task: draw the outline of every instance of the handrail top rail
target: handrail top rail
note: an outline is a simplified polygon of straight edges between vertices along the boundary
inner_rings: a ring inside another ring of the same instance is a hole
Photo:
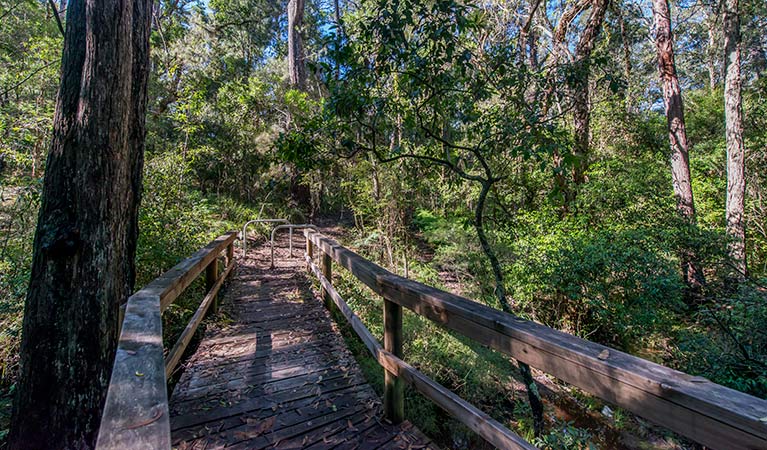
[[[207,264],[231,243],[238,238],[238,231],[231,230],[218,237],[152,281],[132,295],[135,296],[157,295],[160,299],[162,311],[178,297],[194,280],[205,268]]]
[[[387,372],[400,377],[429,399],[494,446],[500,448],[532,450],[536,448],[512,431],[488,415],[422,373],[393,353],[383,347],[335,289],[330,281],[314,263],[308,253],[305,257],[310,270],[317,278],[325,292],[329,295],[335,306],[367,348],[372,356]]]
[[[284,229],[289,229],[290,235],[289,239],[290,255],[292,256],[293,251],[292,242],[293,229],[311,229],[315,231],[320,231],[316,225],[307,223],[302,224],[298,224],[286,223],[288,224],[283,224],[273,227],[271,231],[270,242],[271,259],[270,268],[274,269],[274,244],[275,238],[277,231]]]
[[[767,448],[767,401],[712,382],[706,378],[693,376],[495,309],[466,298],[399,276],[368,260],[330,238],[312,230],[305,230],[304,234],[314,244],[376,293],[444,326],[603,398],[704,444],[721,448]]]
[[[114,362],[96,445],[97,449],[143,448],[170,449],[170,428],[162,328],[162,311],[180,295],[210,263],[216,259],[220,253],[234,242],[238,235],[236,231],[229,231],[188,257],[129,297],[125,305],[125,313],[117,345]]]

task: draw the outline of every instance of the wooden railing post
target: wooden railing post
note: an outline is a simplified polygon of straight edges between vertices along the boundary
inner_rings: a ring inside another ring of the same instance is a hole
[[[306,253],[310,259],[313,259],[313,244],[308,235],[307,233],[306,236]],[[311,266],[308,262],[307,265],[307,271],[311,273]]]
[[[403,341],[402,328],[403,312],[401,306],[384,298],[384,349],[389,352],[402,359],[403,355],[402,345]],[[404,383],[402,379],[394,374],[385,369],[384,404],[384,409],[385,417],[394,424],[400,424],[404,419]]]
[[[226,266],[228,266],[232,264],[234,260],[234,241],[227,246],[226,257]],[[230,278],[232,274],[231,270],[228,276]]]
[[[327,253],[323,252],[322,255],[322,262],[321,267],[323,275],[328,281],[332,283],[332,272],[331,257]],[[321,291],[323,300],[325,306],[329,311],[333,311],[333,302],[331,297],[328,291],[323,287]]]
[[[218,258],[214,258],[206,268],[205,277],[206,292],[209,292],[216,283],[218,276]],[[218,295],[214,295],[212,303],[210,310],[210,314],[215,314],[218,310]]]

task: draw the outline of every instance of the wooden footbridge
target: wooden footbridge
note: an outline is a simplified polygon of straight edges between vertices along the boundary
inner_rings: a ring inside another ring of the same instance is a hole
[[[713,449],[767,449],[767,402],[712,383],[499,311],[461,297],[394,275],[314,230],[305,230],[306,254],[301,258],[290,258],[283,246],[277,250],[277,267],[271,268],[266,246],[235,259],[236,232],[223,235],[130,297],[124,309],[124,318],[97,445],[101,449],[235,448],[250,449],[406,449],[437,448],[429,439],[405,420],[403,387],[406,382],[494,446],[504,449],[536,448],[498,422],[407,364],[402,353],[402,307],[406,308],[460,334],[506,354]],[[333,262],[344,269],[383,298],[384,326],[383,345],[369,332],[332,285]],[[208,292],[176,344],[166,353],[163,346],[161,313],[204,271]],[[384,400],[380,400],[365,380],[332,320],[330,310],[346,320],[379,363],[385,375]],[[169,399],[166,378],[179,368],[180,360],[203,316],[218,311],[218,292],[228,278],[230,283],[220,305],[228,320],[223,324],[211,324],[194,354],[183,364],[184,370]],[[312,291],[310,277],[316,277],[322,289],[318,296]]]

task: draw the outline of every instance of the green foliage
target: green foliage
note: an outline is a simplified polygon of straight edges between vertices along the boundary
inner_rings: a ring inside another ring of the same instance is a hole
[[[699,311],[696,316],[695,326],[679,328],[679,345],[675,352],[674,358],[678,367],[688,372],[703,375],[717,383],[725,385],[761,398],[767,398],[767,334],[763,331],[767,322],[767,295],[761,287],[742,286],[735,291],[727,290],[718,292],[716,303]]]
[[[140,233],[136,260],[137,268],[137,287],[143,286],[187,257],[216,237],[230,230],[237,230],[245,222],[257,216],[259,210],[226,197],[205,197],[200,192],[187,189],[188,179],[191,170],[181,155],[173,152],[151,158],[145,165],[144,190],[139,221]],[[163,315],[165,340],[172,345],[181,330],[185,327],[204,295],[203,279],[198,279]]]
[[[0,187],[0,228],[2,232],[0,240],[0,391],[12,384],[18,365],[18,349],[21,332],[22,311],[29,279],[29,275],[32,259],[32,242],[36,221],[37,210],[40,202],[38,186],[34,185],[27,187]]]
[[[508,407],[514,398],[513,381],[510,370],[513,366],[505,356],[476,344],[472,341],[446,331],[420,316],[407,312],[404,316],[403,329],[405,346],[404,351],[409,362],[436,381],[451,389],[463,398],[497,417],[510,418]],[[458,431],[461,426],[431,402],[408,388],[406,392],[406,416],[423,431],[432,436],[445,436],[465,442],[468,446],[479,445],[479,440],[474,434]],[[343,270],[335,281],[340,293],[375,336],[383,336],[383,320],[380,299],[370,293],[368,289]],[[380,394],[383,388],[382,369],[372,358],[353,332],[347,328],[346,337],[367,378]],[[414,274],[417,279],[422,279],[419,271]],[[362,251],[368,257],[375,256]],[[507,392],[501,396],[498,392]]]
[[[539,448],[545,450],[595,450],[598,448],[592,441],[592,436],[589,431],[576,427],[570,422],[559,422],[552,431],[545,435],[535,439],[531,442]]]
[[[531,43],[521,42],[518,27],[526,5],[452,0],[342,2],[338,24],[329,2],[308,2],[303,29],[309,78],[305,92],[292,88],[287,77],[284,2],[259,0],[157,1],[153,22],[146,165],[137,260],[137,286],[142,286],[221,233],[257,216],[288,217],[301,223],[322,214],[354,224],[352,242],[360,252],[396,272],[497,307],[494,278],[473,226],[480,183],[494,181],[483,211],[487,232],[518,314],[589,339],[608,344],[758,396],[766,397],[767,313],[763,278],[767,273],[767,194],[767,77],[756,78],[766,11],[760,2],[743,3],[745,136],[747,152],[747,249],[752,279],[739,286],[728,285],[724,216],[726,181],[722,88],[708,89],[706,8],[673,10],[677,61],[683,87],[698,221],[695,226],[680,221],[676,211],[668,160],[668,136],[657,83],[654,46],[646,38],[647,9],[627,0],[609,11],[592,58],[589,170],[569,211],[563,211],[563,193],[552,175],[568,175],[572,163],[571,96],[564,88],[583,77],[583,65],[553,60],[548,26],[556,24],[567,1],[541,8],[531,24]],[[18,344],[40,188],[52,127],[62,40],[47,4],[38,0],[0,1],[0,315],[0,442],[18,357]],[[514,396],[513,366],[504,358],[407,313],[405,321],[409,362],[532,440],[532,417],[523,400]],[[476,438],[415,392],[408,391],[408,413],[421,429],[457,447],[479,445]],[[702,307],[683,307],[678,251],[694,248],[708,276]],[[544,448],[590,448],[596,434],[559,421],[534,443]],[[341,285],[353,307],[375,334],[382,334],[380,302],[345,276]],[[200,302],[200,281],[165,314],[165,339],[172,340]],[[350,338],[368,378],[381,391],[381,368]],[[565,43],[572,46],[587,14],[574,21]],[[601,402],[576,393],[580,404],[599,411]],[[532,43],[540,54],[533,65]]]

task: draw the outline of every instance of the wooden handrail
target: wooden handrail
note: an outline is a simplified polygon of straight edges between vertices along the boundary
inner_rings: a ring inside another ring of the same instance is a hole
[[[347,270],[376,293],[449,329],[460,333],[482,344],[511,356],[608,401],[711,448],[720,449],[767,449],[767,401],[721,386],[701,377],[692,376],[512,315],[447,292],[395,275],[319,233],[306,231],[305,235],[315,246]]]
[[[425,375],[390,352],[385,350],[352,310],[317,266],[313,262],[307,251],[305,258],[310,269],[319,280],[323,290],[346,319],[372,355],[387,372],[393,374],[412,386],[424,395],[432,400],[462,423],[495,446],[502,449],[520,449],[525,450],[536,449],[521,437],[461,398]],[[400,397],[399,401],[405,400]]]
[[[233,247],[238,232],[232,231],[218,238],[147,285],[128,299],[126,306],[97,442],[97,449],[114,449],[137,448],[170,449],[170,432],[166,374],[170,374],[178,363],[194,332],[208,309],[213,305],[218,291],[235,266]],[[213,270],[207,271],[209,291],[166,359],[163,355],[162,324],[161,312],[169,305],[205,270],[210,267],[216,268],[219,255],[225,249],[227,253],[227,266],[223,273],[212,281]]]

